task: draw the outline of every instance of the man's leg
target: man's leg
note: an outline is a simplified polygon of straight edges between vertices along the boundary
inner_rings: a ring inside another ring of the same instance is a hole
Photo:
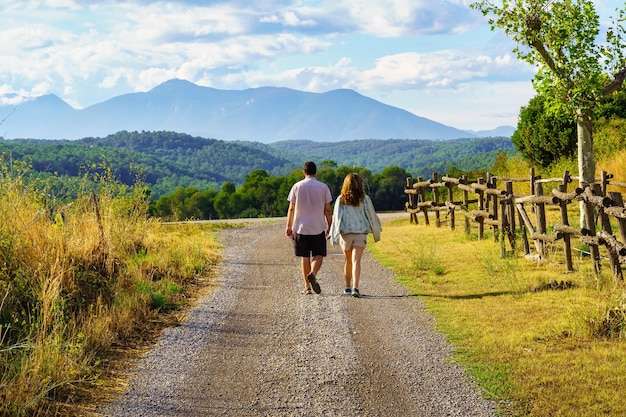
[[[304,256],[302,257],[301,258],[301,267],[302,275],[305,285],[306,288],[310,288],[310,285],[307,278],[308,274],[312,272],[311,267],[311,261],[309,257],[308,256]]]
[[[319,255],[313,257],[313,262],[312,260],[311,265],[310,272],[312,272],[316,277],[321,267],[323,260],[323,256]]]
[[[312,288],[315,293],[320,294],[321,290],[319,283],[317,282],[316,275],[318,273],[322,263],[323,256],[319,255],[315,255],[311,264],[311,268],[310,272],[307,277],[307,280],[310,284]]]

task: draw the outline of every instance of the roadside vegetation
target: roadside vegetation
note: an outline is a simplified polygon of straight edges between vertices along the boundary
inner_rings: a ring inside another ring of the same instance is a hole
[[[13,161],[0,163],[0,306],[0,416],[71,415],[70,406],[75,403],[88,402],[98,387],[107,385],[108,362],[117,349],[139,346],[165,324],[175,325],[188,299],[199,289],[206,287],[212,268],[219,260],[218,246],[212,236],[212,227],[187,225],[173,228],[147,217],[148,203],[143,186],[127,187],[107,175],[85,176],[82,180],[82,192],[72,201],[59,201],[46,192],[47,184],[24,180],[29,166]]]

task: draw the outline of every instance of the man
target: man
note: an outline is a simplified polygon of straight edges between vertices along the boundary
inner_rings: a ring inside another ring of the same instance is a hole
[[[329,236],[332,219],[332,214],[330,204],[332,200],[331,192],[327,185],[316,179],[317,169],[315,163],[310,161],[304,164],[304,172],[305,178],[293,185],[288,196],[289,205],[285,235],[293,240],[295,256],[301,257],[301,268],[305,286],[304,294],[320,293],[321,289],[316,278],[324,257],[327,255],[327,237]]]

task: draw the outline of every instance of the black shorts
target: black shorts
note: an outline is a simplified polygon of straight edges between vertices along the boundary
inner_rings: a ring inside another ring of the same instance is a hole
[[[303,235],[295,233],[293,241],[294,246],[295,256],[301,257],[320,256],[327,256],[327,244],[326,233],[323,232],[318,235]]]

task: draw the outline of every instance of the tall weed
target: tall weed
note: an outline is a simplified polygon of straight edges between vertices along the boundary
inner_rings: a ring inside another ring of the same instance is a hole
[[[35,415],[61,411],[61,405],[79,387],[89,383],[97,373],[98,358],[116,343],[145,338],[144,331],[146,320],[159,312],[178,308],[186,298],[184,292],[210,270],[218,257],[207,233],[200,234],[202,241],[192,233],[185,236],[169,236],[159,223],[148,218],[148,197],[141,184],[130,187],[116,181],[106,168],[98,167],[96,175],[84,174],[73,199],[56,197],[46,182],[30,177],[28,164],[0,160],[0,309],[0,415]],[[139,283],[147,283],[150,289],[146,294]]]

